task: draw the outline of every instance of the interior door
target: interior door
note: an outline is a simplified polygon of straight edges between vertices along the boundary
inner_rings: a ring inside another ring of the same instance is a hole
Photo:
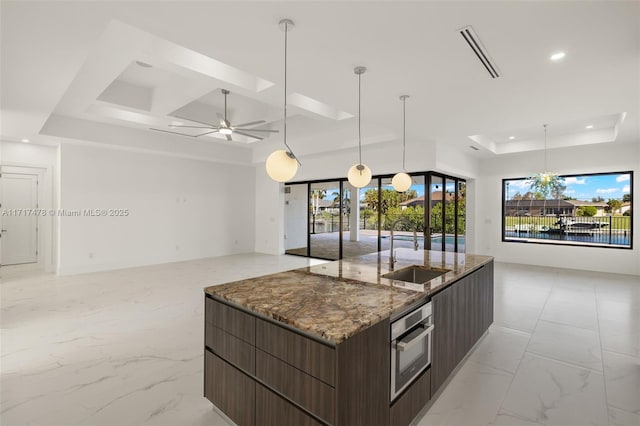
[[[25,174],[2,173],[0,178],[1,192],[1,212],[2,235],[0,239],[1,245],[1,253],[0,264],[5,265],[32,263],[37,263],[37,187],[38,183],[37,175]]]

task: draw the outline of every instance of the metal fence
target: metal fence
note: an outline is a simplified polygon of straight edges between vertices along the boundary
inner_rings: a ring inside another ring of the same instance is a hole
[[[601,244],[619,246],[630,246],[631,238],[631,222],[629,216],[605,216],[597,217],[549,215],[545,216],[504,216],[504,231],[506,239],[532,239],[566,241],[573,241],[588,244]]]

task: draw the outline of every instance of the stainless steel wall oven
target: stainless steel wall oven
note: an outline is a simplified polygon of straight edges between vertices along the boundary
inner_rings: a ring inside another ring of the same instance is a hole
[[[430,302],[402,316],[391,324],[391,340],[390,344],[391,356],[391,391],[390,396],[391,402],[424,371],[431,364],[432,344],[432,334],[434,327],[432,320],[432,306]]]

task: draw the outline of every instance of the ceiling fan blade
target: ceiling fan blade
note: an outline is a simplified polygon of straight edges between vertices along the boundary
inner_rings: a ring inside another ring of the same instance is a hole
[[[180,125],[176,125],[170,124],[169,127],[186,128],[206,129],[216,129],[219,127],[215,126],[198,126]]]
[[[280,130],[262,129],[250,128],[252,129],[234,127],[233,130],[236,131],[240,130],[241,131],[263,132],[278,133],[279,131]]]
[[[253,135],[239,131],[236,130],[235,133],[252,138],[260,140],[263,140],[264,138],[259,136]]]
[[[233,141],[232,136],[228,134],[226,136],[227,141]]]
[[[206,125],[210,127],[218,127],[218,125],[214,125],[210,123],[200,121],[185,117],[174,115],[173,117],[180,119],[189,121]]]
[[[154,128],[148,128],[151,130],[167,133],[179,135],[189,137],[198,137],[196,136],[187,134],[160,129]]]
[[[234,126],[235,128],[239,128],[243,127],[252,126],[265,123],[267,122],[264,120],[259,120],[257,121],[250,122],[239,124]]]
[[[214,130],[200,134],[199,134],[194,137],[198,137],[218,132],[217,128],[216,130]]]

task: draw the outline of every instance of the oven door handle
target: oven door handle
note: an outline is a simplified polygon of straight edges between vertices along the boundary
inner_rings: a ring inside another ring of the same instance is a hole
[[[401,340],[396,343],[396,347],[398,351],[405,351],[409,349],[421,340],[427,335],[433,331],[434,325],[430,323],[420,323],[418,326],[424,330],[407,342]]]

